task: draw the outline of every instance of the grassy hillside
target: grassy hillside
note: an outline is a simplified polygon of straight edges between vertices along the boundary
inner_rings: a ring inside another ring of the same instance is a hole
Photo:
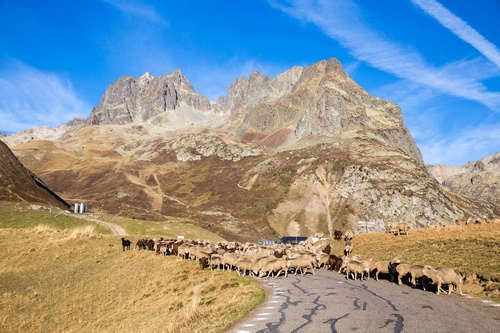
[[[234,273],[202,271],[195,262],[169,257],[156,256],[152,252],[135,250],[122,252],[120,237],[96,233],[93,225],[62,229],[56,224],[50,227],[42,226],[26,229],[0,228],[0,242],[3,246],[3,254],[0,259],[0,325],[0,332],[118,332],[122,331],[133,332],[155,331],[170,332],[220,332],[225,330],[245,315],[252,308],[264,299],[264,293],[257,283],[249,279],[240,277]]]
[[[453,268],[465,276],[464,293],[488,298],[500,303],[500,223],[485,224],[468,226],[425,229],[410,231],[409,236],[395,236],[391,234],[369,234],[355,235],[353,239],[354,253],[367,258],[375,258],[381,260],[392,260],[397,257],[402,262],[422,265],[441,266]],[[337,245],[336,250],[342,250],[341,246]]]

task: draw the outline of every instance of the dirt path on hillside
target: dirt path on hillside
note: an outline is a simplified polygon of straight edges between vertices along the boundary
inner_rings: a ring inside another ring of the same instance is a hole
[[[66,215],[77,218],[103,225],[109,228],[110,228],[114,235],[127,235],[126,230],[121,227],[113,223],[100,220],[97,219],[93,217],[86,215],[71,213],[67,213]]]

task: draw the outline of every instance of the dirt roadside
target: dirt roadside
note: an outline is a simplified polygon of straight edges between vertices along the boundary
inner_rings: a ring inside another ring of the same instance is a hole
[[[121,227],[113,223],[107,222],[97,219],[92,216],[80,214],[71,213],[67,213],[66,215],[77,218],[103,225],[109,228],[110,228],[114,235],[123,235],[121,236],[127,235],[126,230]]]

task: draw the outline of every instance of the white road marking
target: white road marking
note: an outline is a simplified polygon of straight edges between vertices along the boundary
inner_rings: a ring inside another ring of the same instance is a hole
[[[264,313],[260,313],[256,315],[258,316],[267,316],[272,315],[275,313],[266,312]]]

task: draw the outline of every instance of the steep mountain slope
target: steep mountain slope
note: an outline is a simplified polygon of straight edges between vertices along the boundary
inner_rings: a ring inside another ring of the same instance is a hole
[[[70,205],[68,204],[50,189],[33,173],[26,169],[3,141],[0,141],[0,201],[18,202],[22,201],[29,202],[43,203],[48,205],[65,209],[70,208]]]
[[[469,216],[494,216],[499,213],[497,205],[454,194],[435,180],[424,166],[421,155],[404,123],[400,109],[392,103],[370,96],[344,73],[338,60],[330,59],[303,68],[295,67],[271,79],[256,72],[238,79],[228,87],[227,97],[212,103],[197,93],[180,71],[155,78],[146,73],[139,78],[125,77],[110,85],[105,95],[86,120],[67,124],[67,130],[50,141],[25,140],[26,133],[14,134],[4,139],[16,144],[13,150],[23,163],[38,173],[65,198],[89,203],[90,209],[160,220],[170,216],[182,217],[212,230],[229,239],[253,239],[288,234],[332,233],[334,228],[358,228],[358,221],[369,221],[371,230],[383,230],[388,221],[406,220],[415,228],[437,225],[442,220],[450,224]],[[29,133],[36,140],[36,130]]]
[[[447,165],[436,165],[428,166],[430,173],[442,184],[454,192],[461,194],[483,199],[485,201],[500,205],[500,152],[494,155],[486,157],[480,160],[455,167]]]

